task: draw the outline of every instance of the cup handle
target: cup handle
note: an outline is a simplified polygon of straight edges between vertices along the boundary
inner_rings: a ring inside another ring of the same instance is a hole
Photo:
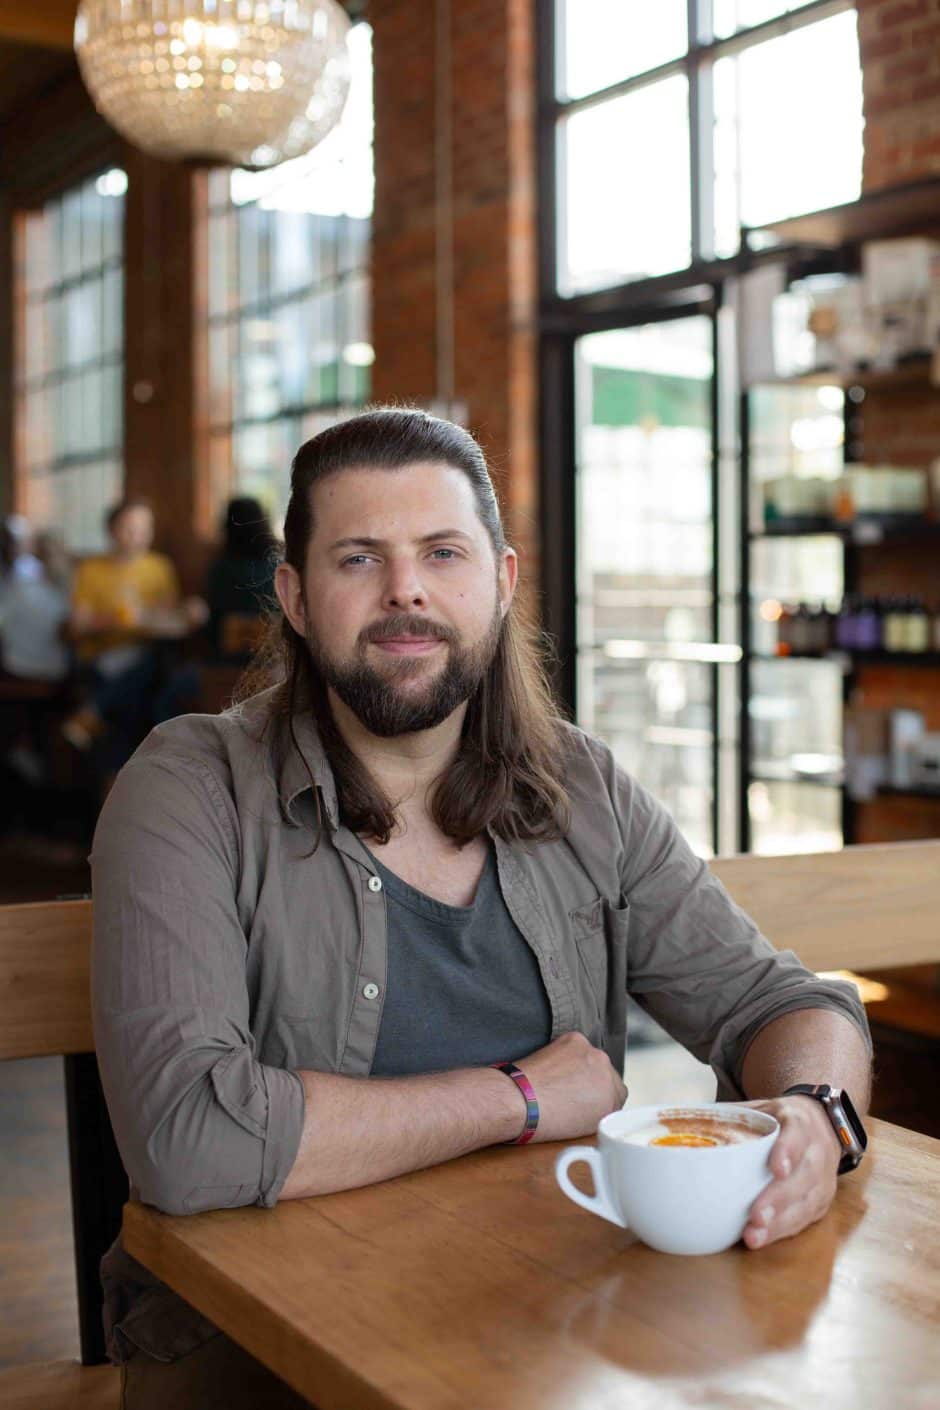
[[[566,1149],[558,1156],[555,1166],[556,1179],[563,1192],[578,1205],[623,1228],[629,1227],[615,1208],[604,1177],[602,1160],[597,1148],[586,1146],[574,1146]],[[594,1196],[586,1195],[573,1184],[568,1173],[569,1167],[580,1160],[586,1162],[591,1168],[595,1190]]]

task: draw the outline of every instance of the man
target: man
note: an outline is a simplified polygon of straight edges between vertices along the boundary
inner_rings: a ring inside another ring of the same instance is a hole
[[[493,1143],[583,1137],[623,1101],[626,991],[717,1072],[720,1097],[757,1099],[781,1120],[772,1184],[756,1203],[744,1240],[752,1248],[795,1233],[825,1212],[833,1196],[841,1149],[821,1106],[803,1096],[781,1097],[792,1084],[830,1082],[867,1104],[870,1048],[862,1009],[849,986],[820,982],[788,954],[777,955],[684,843],[666,811],[615,765],[608,750],[558,717],[514,603],[518,560],[505,542],[483,453],[467,432],[418,411],[372,411],[325,431],[297,452],[276,589],[282,609],[285,682],[222,717],[189,717],[157,730],[119,776],[95,841],[95,1016],[99,1058],[119,1146],[138,1197],[176,1213],[302,1197],[386,1179]],[[116,1248],[105,1261],[113,1355],[126,1362],[127,1410],[153,1405],[295,1405],[290,1394]],[[538,1123],[517,1084],[491,1063],[516,1063],[537,1097]]]

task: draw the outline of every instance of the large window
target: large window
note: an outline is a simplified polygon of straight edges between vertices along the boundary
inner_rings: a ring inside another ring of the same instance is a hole
[[[693,0],[660,0],[653,6],[614,0],[557,0],[556,64],[558,216],[557,290],[565,296],[685,269],[697,261],[735,254],[742,228],[854,199],[860,193],[862,156],[862,99],[855,9],[850,0]]]
[[[15,416],[16,433],[17,505],[37,526],[55,529],[72,551],[83,552],[102,547],[104,509],[119,496],[122,479],[123,275],[123,197],[127,184],[124,172],[114,168],[21,216],[16,237]]]
[[[267,172],[215,171],[209,177],[208,256],[208,401],[210,494],[215,509],[233,492],[257,494],[276,518],[285,508],[290,460],[300,443],[368,399],[373,355],[370,340],[368,254],[373,191],[372,154],[371,31],[361,23],[349,35],[353,74],[351,92],[340,124],[312,153]]]

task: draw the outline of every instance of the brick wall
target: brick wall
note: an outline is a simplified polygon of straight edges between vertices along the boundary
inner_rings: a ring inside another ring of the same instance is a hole
[[[940,173],[940,0],[857,0],[859,38],[863,76],[865,124],[864,189],[868,190],[905,183]]]
[[[374,30],[376,207],[373,248],[374,395],[378,401],[411,401],[427,406],[448,393],[467,406],[469,427],[483,444],[499,484],[509,537],[522,552],[526,580],[537,581],[536,356],[536,288],[534,154],[534,27],[530,0],[449,0],[450,62],[443,77],[448,89],[449,119],[436,126],[437,39],[434,21],[441,8],[430,0],[376,0],[368,15]],[[436,196],[444,158],[451,169],[453,278],[444,278],[444,308],[452,281],[454,346],[452,390],[438,373],[439,251]]]

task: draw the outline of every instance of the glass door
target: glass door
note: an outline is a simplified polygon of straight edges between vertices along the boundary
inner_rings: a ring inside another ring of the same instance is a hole
[[[716,642],[715,472],[713,319],[706,314],[584,335],[576,342],[576,711],[579,724],[609,744],[619,762],[666,805],[695,850],[704,857],[716,853],[717,717],[719,670],[734,671],[740,647]]]

